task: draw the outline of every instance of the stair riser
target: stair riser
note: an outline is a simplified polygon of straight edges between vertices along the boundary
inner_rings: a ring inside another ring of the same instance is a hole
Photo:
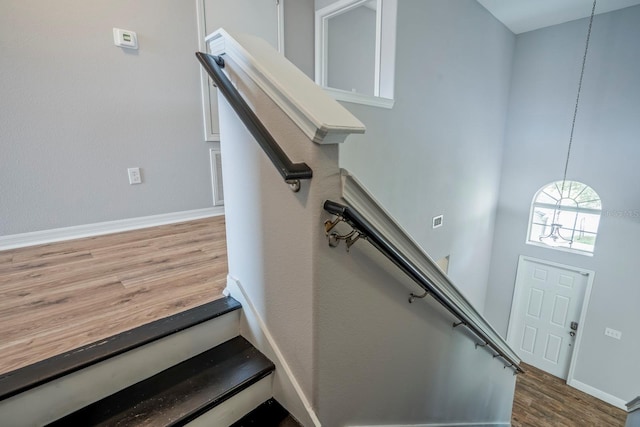
[[[73,373],[0,402],[0,419],[3,425],[18,426],[34,426],[46,424],[168,368],[218,345],[238,335],[240,312],[236,310],[211,320],[192,327],[110,359]]]
[[[186,427],[227,427],[237,421],[257,407],[265,401],[272,397],[272,391],[273,374],[272,373],[224,402],[187,424]]]

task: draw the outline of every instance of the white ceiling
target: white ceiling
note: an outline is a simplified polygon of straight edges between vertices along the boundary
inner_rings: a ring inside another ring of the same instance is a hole
[[[477,0],[482,5],[513,32],[517,34],[578,19],[590,16],[593,4],[593,0]],[[600,0],[596,7],[596,14],[604,13],[640,4],[640,0]]]

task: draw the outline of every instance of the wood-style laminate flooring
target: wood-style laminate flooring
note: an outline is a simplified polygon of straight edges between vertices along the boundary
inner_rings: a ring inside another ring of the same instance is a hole
[[[626,412],[567,385],[564,380],[560,379],[534,367],[523,363],[524,375],[518,375],[516,386],[512,417],[512,427],[623,427],[626,421]]]
[[[4,373],[182,311],[220,298],[226,282],[227,260],[224,216],[218,216],[199,220],[101,236],[4,251],[0,251],[0,373]]]

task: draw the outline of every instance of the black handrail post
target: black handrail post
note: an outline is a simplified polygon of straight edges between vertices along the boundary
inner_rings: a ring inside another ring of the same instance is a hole
[[[312,170],[305,162],[293,163],[241,95],[222,70],[225,65],[224,59],[220,56],[216,56],[196,51],[196,56],[213,81],[261,147],[289,186],[296,192],[300,189],[300,179],[312,179]]]

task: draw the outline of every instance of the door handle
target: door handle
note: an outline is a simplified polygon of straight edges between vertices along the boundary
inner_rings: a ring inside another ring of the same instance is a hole
[[[569,334],[571,337],[575,337],[576,333],[574,331],[570,331]]]
[[[572,321],[570,324],[570,329],[573,331],[577,331],[578,327],[578,322]]]

